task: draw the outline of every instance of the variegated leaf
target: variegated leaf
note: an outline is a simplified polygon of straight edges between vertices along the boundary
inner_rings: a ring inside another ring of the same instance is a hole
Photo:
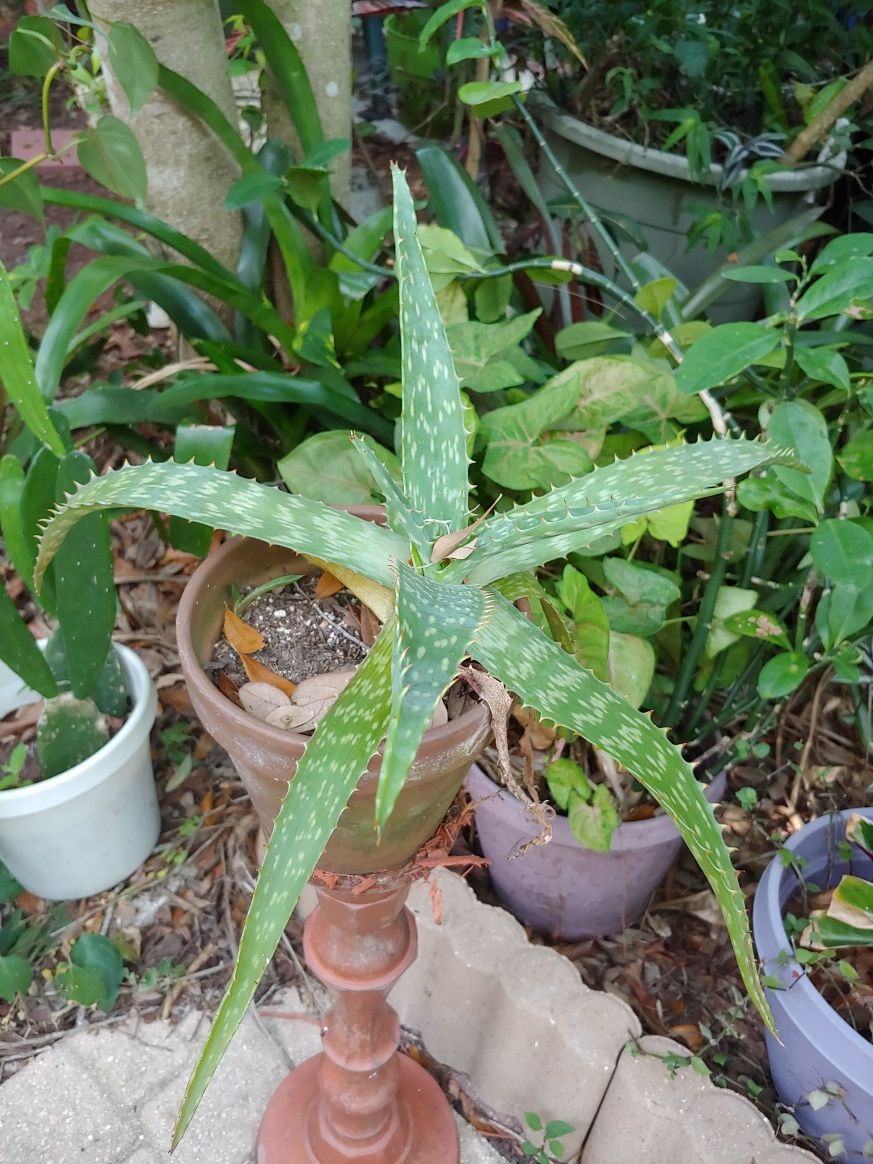
[[[770,1030],[775,1027],[757,972],[744,899],[713,809],[680,752],[653,723],[548,639],[505,599],[495,596],[497,604],[493,617],[482,627],[471,649],[472,656],[541,715],[578,734],[625,766],[669,813],[710,884],[724,916],[746,989]]]
[[[394,230],[399,286],[403,376],[401,450],[404,491],[414,511],[432,523],[432,538],[462,528],[467,522],[469,485],[463,407],[452,355],[418,239],[414,203],[403,171],[392,165],[394,200]]]
[[[390,664],[394,625],[387,625],[344,692],[321,721],[297,768],[277,818],[266,851],[244,927],[233,976],[187,1088],[174,1132],[173,1147],[180,1141],[234,1033],[243,1018],[303,888],[312,873],[356,785],[385,734],[390,704]]]
[[[91,479],[68,498],[50,518],[42,536],[36,573],[37,583],[70,528],[87,514],[114,507],[154,509],[344,565],[385,585],[393,585],[390,557],[407,555],[407,543],[392,532],[312,500],[207,467],[169,462],[148,464],[128,466]]]
[[[413,568],[397,562],[396,607],[397,631],[393,647],[391,712],[376,801],[377,824],[384,824],[391,812],[408,774],[423,735],[430,723],[436,704],[453,680],[472,640],[490,616],[494,600],[485,592],[476,588],[432,581]]]
[[[362,459],[385,500],[387,521],[390,528],[418,547],[423,556],[427,557],[432,536],[427,532],[419,519],[413,512],[408,502],[383,463],[370,446],[365,438],[357,434],[351,434],[352,446]]]
[[[759,442],[722,438],[642,453],[598,469],[525,504],[491,516],[478,532],[476,551],[464,562],[452,567],[449,577],[482,585],[515,572],[534,567],[590,544],[593,540],[645,514],[716,491],[722,482],[777,460],[793,459],[788,453]]]

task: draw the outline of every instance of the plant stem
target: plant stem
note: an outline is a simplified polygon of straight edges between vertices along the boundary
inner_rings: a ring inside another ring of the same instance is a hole
[[[47,72],[43,82],[41,98],[42,123],[46,153],[51,157],[54,153],[51,133],[50,118],[50,90],[54,79],[65,63],[60,59],[54,63]]]
[[[784,155],[787,162],[794,163],[801,161],[816,141],[820,139],[841,115],[873,85],[873,59],[870,59],[841,92],[836,94],[820,113],[804,130],[800,132]]]
[[[515,95],[513,100],[516,110],[520,113],[536,142],[560,181],[581,210],[592,229],[611,256],[617,268],[623,275],[635,293],[640,289],[641,283],[594,209],[577,188],[552,150],[536,122],[519,96]]]
[[[687,650],[683,658],[679,673],[664,718],[664,725],[675,728],[677,718],[686,705],[696,668],[712,626],[715,605],[726,571],[728,550],[733,519],[730,515],[728,501],[724,502],[720,521],[712,568],[704,589],[693,634]]]

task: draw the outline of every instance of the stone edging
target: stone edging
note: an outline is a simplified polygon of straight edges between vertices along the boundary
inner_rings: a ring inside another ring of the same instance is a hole
[[[389,995],[406,1028],[419,1032],[431,1056],[470,1077],[473,1092],[492,1110],[518,1120],[527,1111],[571,1123],[576,1131],[564,1139],[568,1155],[583,1146],[581,1164],[782,1164],[816,1160],[809,1152],[779,1143],[766,1119],[747,1099],[715,1086],[691,1069],[669,1073],[658,1057],[670,1053],[688,1056],[690,1052],[672,1039],[640,1037],[640,1023],[620,998],[587,988],[572,963],[552,949],[530,944],[521,925],[504,910],[481,903],[461,877],[440,868],[429,881],[412,886],[409,903],[418,921],[419,957]]]

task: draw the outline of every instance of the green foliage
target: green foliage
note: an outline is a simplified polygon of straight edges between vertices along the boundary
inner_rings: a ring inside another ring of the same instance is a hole
[[[540,1144],[534,1144],[532,1140],[524,1138],[520,1146],[524,1156],[531,1159],[537,1164],[548,1164],[552,1161],[563,1159],[565,1152],[565,1145],[560,1141],[574,1130],[573,1126],[562,1120],[551,1120],[546,1122],[535,1112],[526,1112],[524,1116],[525,1125],[533,1133],[540,1133]]]
[[[748,989],[767,1021],[771,1021],[757,977],[742,897],[713,812],[684,759],[657,728],[527,620],[490,583],[571,552],[645,514],[719,488],[721,482],[782,457],[775,447],[728,439],[654,451],[606,466],[505,512],[492,513],[468,527],[467,435],[458,380],[417,237],[412,199],[401,173],[395,170],[395,235],[401,299],[400,318],[404,368],[400,487],[366,445],[354,442],[385,495],[389,528],[367,525],[322,503],[197,465],[147,464],[113,471],[80,487],[53,515],[43,537],[35,578],[41,579],[66,536],[83,516],[108,508],[141,506],[218,525],[343,566],[383,588],[385,613],[396,607],[359,671],[319,725],[290,785],[269,844],[241,942],[237,969],[185,1098],[176,1139],[184,1131],[280,937],[296,898],[319,858],[353,788],[382,738],[387,740],[376,810],[384,820],[438,698],[467,653],[545,718],[582,735],[626,766],[670,812],[710,881],[721,904]]]
[[[100,1011],[109,1012],[116,1001],[124,973],[122,956],[117,946],[108,938],[100,934],[84,933],[77,938],[70,951],[70,962],[58,970],[55,979],[56,987],[61,996],[82,1006],[96,1006]]]

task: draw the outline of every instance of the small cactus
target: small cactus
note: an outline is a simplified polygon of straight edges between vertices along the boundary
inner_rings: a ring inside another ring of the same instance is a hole
[[[129,709],[129,696],[119,658],[115,650],[111,646],[106,661],[94,689],[90,695],[99,710],[105,714],[121,718],[125,716]],[[45,657],[54,676],[62,691],[69,691],[69,668],[65,641],[59,627],[46,642]]]
[[[95,702],[89,699],[79,700],[69,693],[65,693],[46,701],[37,726],[36,746],[43,779],[59,775],[96,753],[109,739],[108,727]]]

